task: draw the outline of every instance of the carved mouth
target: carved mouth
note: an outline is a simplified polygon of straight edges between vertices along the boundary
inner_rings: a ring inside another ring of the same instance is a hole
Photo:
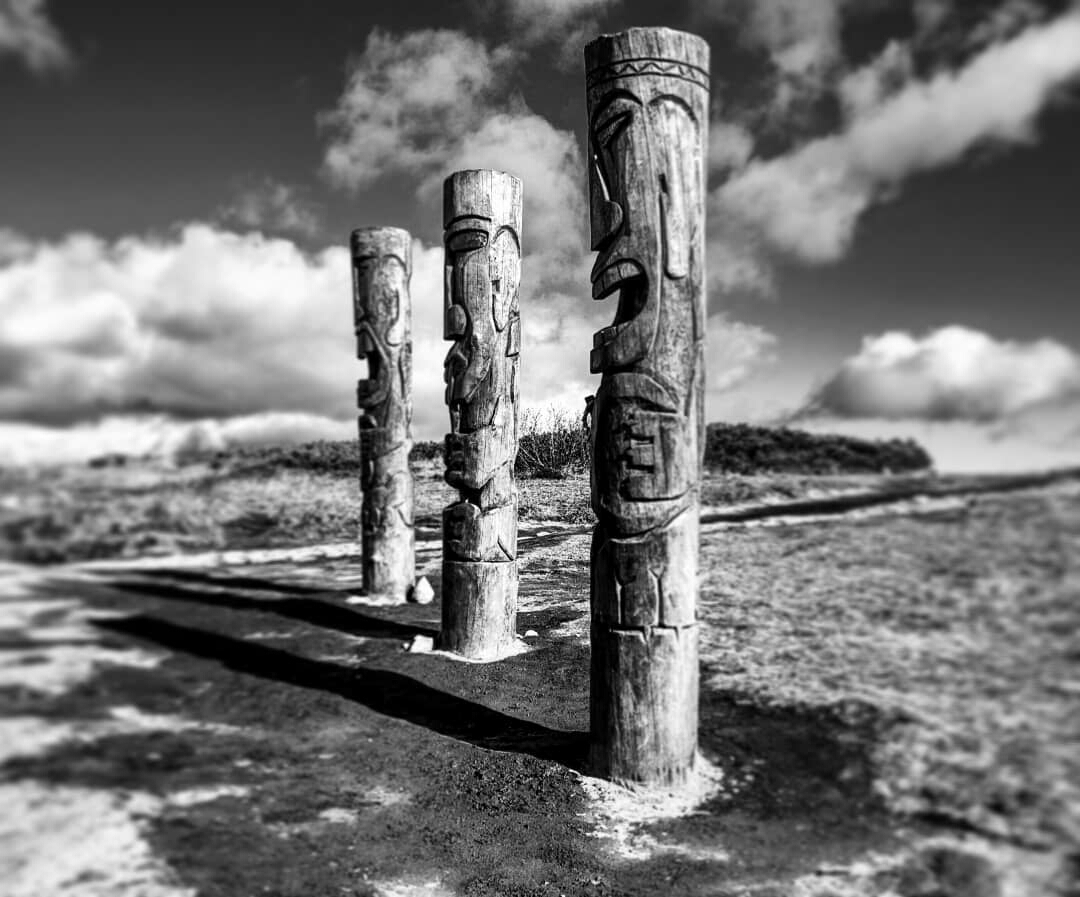
[[[593,300],[604,300],[618,289],[619,293],[618,306],[613,324],[594,333],[593,343],[594,349],[616,340],[619,334],[640,312],[644,306],[647,298],[647,279],[643,268],[634,260],[624,259],[611,264],[597,275],[593,281]]]
[[[384,372],[385,368],[383,356],[377,344],[369,333],[363,331],[358,336],[358,358],[367,362],[367,377],[357,381],[357,395],[358,403],[361,407],[383,400],[386,388]]]

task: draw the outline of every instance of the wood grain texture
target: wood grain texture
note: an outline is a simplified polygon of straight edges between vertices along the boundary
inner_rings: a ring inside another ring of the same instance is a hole
[[[522,183],[511,175],[486,169],[456,172],[444,183],[445,291],[444,338],[453,342],[445,361],[446,398],[452,428],[446,439],[446,481],[459,490],[460,497],[443,514],[443,571],[441,647],[475,659],[491,659],[505,652],[515,637],[517,596],[517,494],[514,472],[518,438],[518,363],[520,351],[519,289]]]
[[[592,247],[598,253],[591,277],[594,300],[618,296],[614,322],[595,334],[590,368],[603,376],[592,409],[592,502],[599,521],[594,532],[591,568],[592,641],[591,754],[594,773],[626,784],[679,785],[692,770],[696,748],[698,685],[696,620],[699,498],[704,434],[703,400],[705,309],[704,277],[705,173],[708,125],[709,47],[701,38],[660,27],[602,36],[585,47]]]
[[[350,243],[353,275],[354,318],[358,357],[368,363],[368,377],[358,381],[357,391],[361,472],[363,584],[367,594],[395,597],[404,602],[411,593],[415,575],[415,541],[413,517],[413,479],[407,462],[412,443],[411,310],[409,284],[411,273],[411,237],[399,228],[375,227],[353,231]]]

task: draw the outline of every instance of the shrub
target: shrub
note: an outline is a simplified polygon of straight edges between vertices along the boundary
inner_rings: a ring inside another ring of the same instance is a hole
[[[588,470],[590,462],[590,451],[588,434],[582,428],[580,418],[566,410],[549,407],[543,410],[525,409],[519,414],[519,436],[518,453],[515,468],[517,473],[541,478],[560,479],[571,473]]]
[[[413,447],[410,453],[410,461],[426,461],[434,459],[442,459],[444,456],[444,441],[419,441],[414,443]]]

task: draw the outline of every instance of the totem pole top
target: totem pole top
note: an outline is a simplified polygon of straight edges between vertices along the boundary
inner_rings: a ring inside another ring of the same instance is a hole
[[[369,254],[386,255],[396,255],[406,259],[411,242],[411,234],[406,230],[401,228],[385,226],[371,226],[352,230],[350,243],[353,256]]]
[[[661,27],[651,28],[632,28],[619,33],[602,35],[585,46],[584,53],[587,82],[589,88],[610,79],[640,76],[669,76],[680,77],[708,88],[710,51],[708,43],[698,35]]]
[[[473,169],[454,172],[444,182],[444,227],[449,227],[455,220],[465,217],[477,217],[504,222],[520,231],[522,222],[521,217],[522,183],[520,179],[506,172],[488,169]]]

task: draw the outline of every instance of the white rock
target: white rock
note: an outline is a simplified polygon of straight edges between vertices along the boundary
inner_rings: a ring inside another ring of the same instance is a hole
[[[409,644],[407,649],[409,653],[430,653],[434,648],[434,639],[430,636],[416,635]]]
[[[425,605],[430,603],[434,597],[434,590],[426,577],[420,577],[409,594],[408,598],[409,602]]]
[[[530,629],[525,632],[523,636],[525,638],[537,638],[539,634],[537,631]]]

